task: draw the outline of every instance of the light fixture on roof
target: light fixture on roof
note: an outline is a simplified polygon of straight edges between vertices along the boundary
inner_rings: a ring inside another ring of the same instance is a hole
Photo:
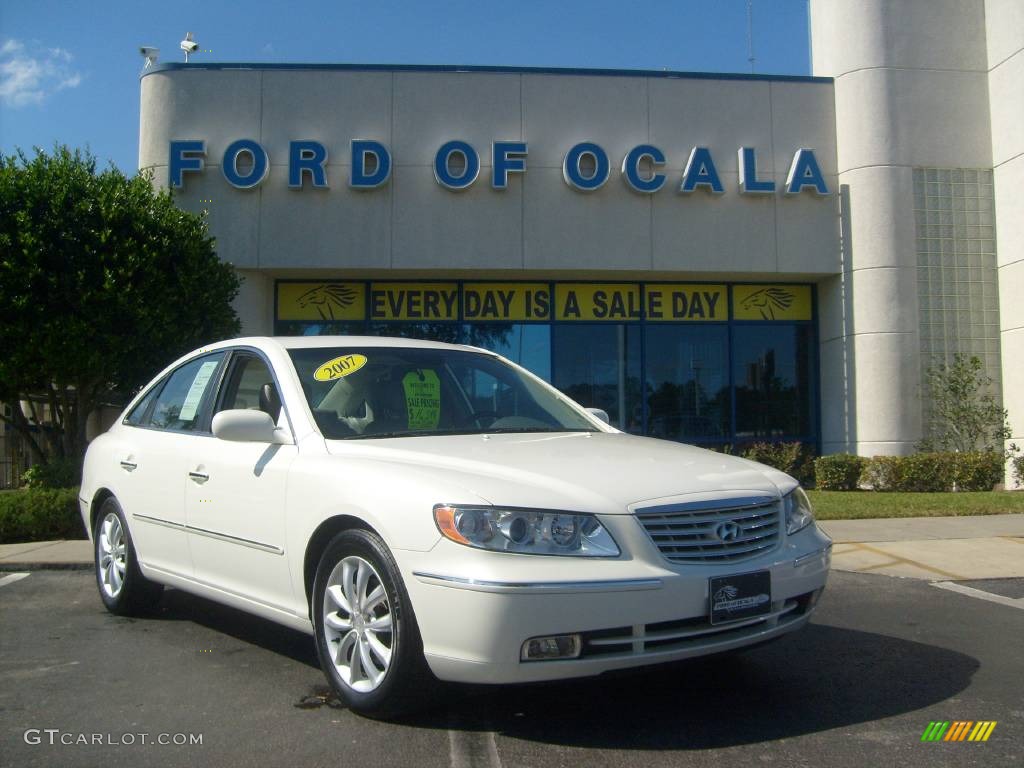
[[[159,56],[159,48],[148,46],[141,46],[139,49],[139,53],[144,57],[145,61],[144,68],[147,69],[157,63]]]
[[[187,32],[185,39],[181,41],[180,46],[181,50],[183,50],[185,54],[185,62],[188,63],[189,59],[189,54],[197,51],[199,47],[198,43],[194,41],[193,34],[192,32]]]

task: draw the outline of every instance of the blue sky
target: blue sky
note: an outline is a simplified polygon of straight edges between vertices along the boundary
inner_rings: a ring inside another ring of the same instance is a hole
[[[137,167],[140,44],[161,48],[161,61],[183,61],[178,42],[191,30],[202,49],[193,61],[234,62],[455,64],[678,70],[683,71],[748,72],[746,0],[521,0],[517,2],[380,0],[358,3],[345,1],[289,4],[255,0],[245,3],[192,2],[5,0],[0,6],[0,150],[9,155],[17,148],[52,147],[55,142],[91,149],[103,165],[109,160],[130,174]],[[809,74],[807,0],[753,0],[755,72],[762,74]]]

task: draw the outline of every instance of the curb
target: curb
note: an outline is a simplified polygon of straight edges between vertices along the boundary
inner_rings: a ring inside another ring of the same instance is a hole
[[[15,572],[49,570],[60,571],[83,570],[91,570],[94,564],[90,562],[35,562],[25,561],[23,562],[0,562],[0,572]]]

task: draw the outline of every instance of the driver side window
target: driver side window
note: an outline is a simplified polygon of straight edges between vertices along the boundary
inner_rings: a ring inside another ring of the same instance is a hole
[[[262,410],[270,415],[276,423],[281,412],[281,403],[271,371],[263,359],[255,355],[242,354],[235,356],[225,382],[223,394],[217,411],[236,409]]]

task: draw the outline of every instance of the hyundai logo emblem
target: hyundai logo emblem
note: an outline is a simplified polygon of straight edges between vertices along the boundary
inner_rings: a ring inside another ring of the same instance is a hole
[[[732,542],[738,539],[742,533],[742,528],[736,521],[727,521],[721,523],[715,527],[714,532],[715,536],[723,542]]]

